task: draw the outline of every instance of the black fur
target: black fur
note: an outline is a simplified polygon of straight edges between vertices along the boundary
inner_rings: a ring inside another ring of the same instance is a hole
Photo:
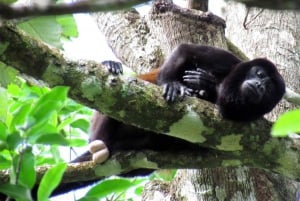
[[[173,102],[178,95],[181,96],[179,91],[185,91],[187,87],[193,89],[197,97],[207,100],[218,105],[221,113],[224,118],[237,121],[249,121],[254,120],[271,111],[280,100],[285,92],[285,84],[282,77],[278,72],[274,64],[268,60],[262,58],[244,62],[239,59],[229,52],[215,47],[187,44],[181,44],[175,50],[163,65],[158,77],[158,84],[163,85],[164,91],[164,96],[168,102]],[[265,72],[264,78],[261,78],[253,72],[253,68]],[[242,87],[245,82],[247,83],[247,87]],[[253,96],[248,95],[251,91]],[[257,82],[259,87],[255,86]],[[258,102],[256,101],[261,97]]]

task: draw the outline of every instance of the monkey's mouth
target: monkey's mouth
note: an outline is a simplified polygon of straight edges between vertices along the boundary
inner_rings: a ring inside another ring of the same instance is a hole
[[[258,103],[261,99],[261,97],[260,97],[258,92],[256,86],[250,83],[244,83],[242,86],[242,96],[246,102],[254,103]]]
[[[257,95],[257,91],[256,87],[252,84],[248,83],[250,84],[247,84],[247,87],[243,90],[245,90],[248,92],[246,93],[252,96],[256,96]]]

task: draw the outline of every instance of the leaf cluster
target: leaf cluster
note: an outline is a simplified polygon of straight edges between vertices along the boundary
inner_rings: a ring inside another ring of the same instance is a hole
[[[5,194],[17,200],[31,200],[31,190],[35,185],[38,180],[36,174],[36,166],[48,164],[52,165],[56,164],[53,168],[49,169],[40,182],[40,186],[38,190],[38,200],[47,200],[52,191],[60,182],[66,166],[60,152],[61,146],[77,147],[86,145],[85,138],[89,124],[88,120],[91,113],[89,109],[82,106],[67,98],[68,88],[59,86],[52,89],[33,86],[28,86],[25,81],[20,84],[9,84],[6,89],[0,88],[1,105],[4,112],[0,112],[0,169],[9,169],[10,173],[10,181],[0,186],[0,192]]]

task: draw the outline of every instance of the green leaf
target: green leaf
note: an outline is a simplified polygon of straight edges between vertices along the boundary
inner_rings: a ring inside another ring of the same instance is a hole
[[[48,16],[44,17],[37,17],[18,24],[18,27],[23,30],[27,33],[34,37],[43,41],[53,46],[58,48],[62,48],[62,44],[60,40],[62,32],[62,27],[57,23],[56,18],[55,16]]]
[[[44,134],[46,135],[41,135],[40,137],[36,139],[36,143],[38,144],[53,145],[59,145],[68,146],[69,144],[68,140],[66,139],[65,138],[65,137],[60,134]]]
[[[70,39],[72,37],[78,37],[78,33],[77,26],[76,22],[73,16],[74,15],[59,15],[61,16],[56,16],[56,19],[59,24],[60,24],[63,31],[62,33],[62,37],[66,39]]]
[[[49,92],[41,97],[40,97],[34,108],[32,109],[31,114],[33,116],[37,119],[47,118],[52,112],[57,111],[58,111],[63,107],[64,103],[66,100],[67,99],[68,87],[65,87],[59,86],[54,88]]]
[[[63,174],[67,167],[67,164],[63,163],[62,163],[55,166],[50,169],[48,169],[42,179],[38,189],[38,201],[48,201],[48,199],[52,192],[58,185],[60,182],[62,178]]]
[[[9,150],[15,150],[18,145],[22,142],[22,137],[21,139],[20,133],[16,132],[12,133],[7,136],[7,142]]]
[[[10,95],[16,96],[20,96],[21,93],[22,95],[22,90],[18,85],[14,84],[10,84],[9,86],[8,84],[7,91]]]
[[[143,179],[133,179],[120,178],[116,179],[112,179],[103,181],[91,188],[86,195],[85,198],[102,198],[107,196],[113,193],[115,194],[118,193],[123,193],[128,189],[135,186],[145,180]],[[84,199],[80,199],[80,201],[86,200]]]
[[[0,63],[0,72],[1,70],[0,79],[0,84],[4,87],[6,88],[8,85],[16,80],[16,76],[18,75],[18,71],[15,69],[1,62]]]
[[[33,144],[37,142],[35,141],[42,136],[46,134],[53,134],[58,133],[58,131],[56,127],[52,125],[47,122],[47,119],[44,119],[44,121],[40,121],[38,122],[26,131],[26,133],[25,133],[28,138],[28,141]]]
[[[1,160],[0,166],[0,170],[2,170],[7,169],[11,167],[11,160],[7,159],[7,157],[3,156],[3,153],[5,152],[1,152],[0,155],[0,162]]]
[[[87,141],[84,139],[80,138],[76,138],[74,139],[73,137],[72,139],[68,139],[69,145],[69,146],[74,147],[80,147],[85,146],[87,145]]]
[[[83,118],[75,120],[72,124],[71,122],[71,126],[75,128],[79,128],[81,130],[85,132],[88,130],[90,123],[87,119],[81,119]]]
[[[68,117],[64,119],[63,118],[63,122],[62,120],[57,127],[58,130],[62,130],[65,126],[69,126],[74,120],[75,122],[74,116],[70,116]]]
[[[275,137],[283,137],[287,136],[291,133],[299,133],[300,131],[300,110],[298,109],[299,110],[295,110],[287,112],[280,116],[276,122],[274,123],[271,131],[271,135]]]
[[[16,131],[20,129],[18,127],[22,126],[26,126],[24,125],[27,120],[27,118],[30,112],[32,103],[25,103],[13,114],[13,118],[11,122],[10,128],[11,129],[9,130]]]
[[[6,141],[8,133],[6,125],[1,121],[0,122],[0,141]]]
[[[84,132],[86,132],[88,130],[89,126],[89,122],[85,119],[75,119],[77,118],[73,116],[69,116],[71,117],[68,117],[61,122],[58,127],[58,130],[60,130],[69,125],[70,125],[74,128],[78,128]]]
[[[19,183],[26,187],[30,189],[34,186],[36,179],[36,174],[34,166],[35,162],[34,156],[32,152],[32,148],[31,147],[27,147],[20,155],[18,155],[13,159],[14,163],[14,170],[17,175],[18,173],[18,183]],[[18,172],[17,170],[18,168]]]
[[[31,194],[30,189],[27,188],[20,185],[6,184],[1,184],[0,187],[0,192],[8,196],[17,200],[26,201],[31,201]]]
[[[6,142],[1,140],[0,141],[0,154],[1,152],[2,151],[8,148],[8,146]],[[2,164],[2,161],[1,162]]]

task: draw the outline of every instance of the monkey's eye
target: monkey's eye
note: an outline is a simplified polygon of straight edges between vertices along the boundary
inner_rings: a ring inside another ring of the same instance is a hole
[[[264,71],[260,70],[259,69],[256,73],[256,74],[258,78],[262,78],[266,77],[266,73]]]

